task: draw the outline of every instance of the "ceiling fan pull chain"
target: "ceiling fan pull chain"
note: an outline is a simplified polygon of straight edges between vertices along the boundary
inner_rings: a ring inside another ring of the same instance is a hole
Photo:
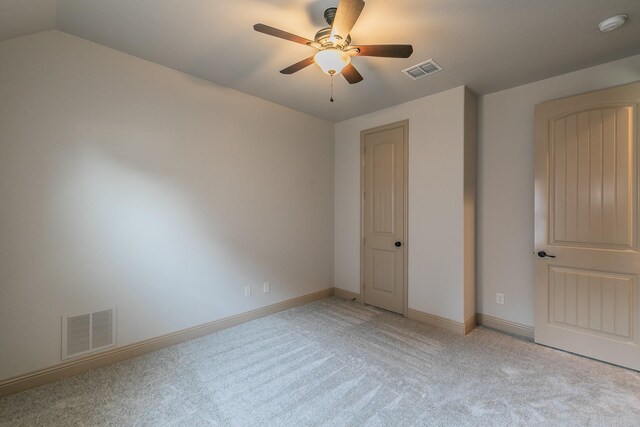
[[[331,85],[331,93],[330,102],[334,102],[333,95],[333,73],[330,77]]]

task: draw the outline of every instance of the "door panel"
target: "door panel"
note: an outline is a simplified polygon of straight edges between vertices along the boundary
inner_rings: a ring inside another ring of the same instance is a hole
[[[373,146],[372,155],[373,166],[371,172],[373,175],[373,187],[371,195],[373,199],[373,208],[371,214],[373,218],[373,231],[378,235],[386,233],[393,235],[395,232],[394,213],[395,209],[394,199],[396,186],[395,165],[395,160],[394,156],[395,148],[393,139]]]
[[[372,264],[373,270],[371,287],[377,292],[386,292],[392,295],[396,294],[397,288],[395,278],[396,251],[381,250],[377,249],[372,249],[373,258],[372,259]]]
[[[596,358],[635,369],[640,369],[640,291],[638,281],[640,270],[640,254],[638,250],[638,106],[640,100],[640,83],[628,85],[548,102],[536,106],[535,251],[543,251],[556,257],[536,257],[535,274],[536,298],[536,342]]]
[[[550,323],[594,333],[610,339],[629,341],[633,340],[633,322],[631,318],[634,311],[634,277],[626,275],[612,275],[611,273],[585,270],[568,269],[557,267],[551,267],[550,285]]]
[[[632,234],[635,200],[635,194],[629,190],[633,184],[633,171],[629,166],[632,162],[633,145],[628,133],[633,111],[632,107],[626,106],[615,109],[611,108],[577,113],[551,120],[550,156],[549,161],[552,172],[550,185],[552,244],[580,245],[616,248],[633,248]]]
[[[361,290],[363,294],[365,303],[399,313],[404,313],[406,302],[405,276],[406,256],[405,192],[406,174],[405,154],[406,146],[406,124],[402,123],[362,132],[363,173],[362,177],[363,193],[362,230],[363,234],[362,257],[362,271],[363,281]],[[400,242],[400,246],[396,246],[396,242]]]

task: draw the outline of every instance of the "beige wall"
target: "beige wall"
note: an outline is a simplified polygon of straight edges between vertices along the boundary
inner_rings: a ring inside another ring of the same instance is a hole
[[[359,132],[365,129],[409,118],[409,307],[460,322],[471,314],[473,264],[466,263],[473,210],[471,168],[469,94],[463,86],[334,125],[56,31],[0,42],[0,379],[56,364],[60,359],[60,315],[118,305],[118,345],[124,345],[323,289],[333,285],[354,292],[359,292]],[[640,79],[640,55],[603,65],[480,97],[477,199],[477,309],[481,313],[533,326],[533,109],[536,102]],[[506,305],[495,304],[495,292],[505,293]],[[261,293],[262,281],[271,281],[271,293]],[[245,285],[252,285],[252,297],[242,296]]]
[[[472,192],[467,191],[464,210],[457,202],[457,197],[447,188],[472,187],[471,179],[463,183],[461,171],[462,149],[454,142],[462,139],[463,121],[461,114],[463,88],[457,88],[340,123],[335,125],[335,243],[334,282],[336,286],[354,292],[359,292],[359,130],[409,118],[409,232],[409,307],[458,321],[463,297],[453,283],[465,282],[464,317],[468,318],[473,311],[471,281],[473,264],[466,263],[467,272],[462,267],[461,242],[463,238],[462,217],[469,231],[473,207]],[[640,80],[640,55],[483,96],[478,98],[478,147],[477,160],[475,297],[477,312],[533,327],[533,112],[535,104],[546,100]],[[505,305],[496,304],[496,292],[505,293]],[[464,169],[467,173],[474,164],[467,159]]]
[[[534,130],[533,117],[535,104],[548,100],[640,80],[640,55],[624,59],[484,96],[479,98],[479,134],[477,278],[477,311],[481,313],[530,326],[534,325],[533,273],[534,189]],[[496,292],[505,293],[505,305],[496,304]]]
[[[409,118],[409,144],[408,255],[408,302],[410,308],[459,322],[464,322],[464,193],[464,138],[465,88],[460,87],[339,123],[335,126],[335,221],[334,280],[335,286],[353,292],[360,292],[360,131]]]
[[[60,362],[61,315],[118,305],[118,345],[123,345],[221,318],[333,286],[333,124],[59,32],[48,32],[0,42],[0,380]],[[262,294],[262,281],[271,281],[271,293]],[[252,284],[252,297],[243,297],[243,286]]]

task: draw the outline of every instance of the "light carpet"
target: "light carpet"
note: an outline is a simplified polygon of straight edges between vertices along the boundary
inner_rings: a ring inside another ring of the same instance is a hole
[[[640,426],[640,373],[543,347],[481,327],[464,337],[367,306],[333,297],[233,327],[210,335],[42,387],[0,399],[0,426],[72,425],[142,425],[301,426],[332,425],[408,426],[412,425],[455,426],[497,425]]]

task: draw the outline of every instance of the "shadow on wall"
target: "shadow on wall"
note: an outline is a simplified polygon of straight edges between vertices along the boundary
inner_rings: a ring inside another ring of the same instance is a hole
[[[75,283],[74,289],[66,303],[71,309],[95,303],[96,296],[119,305],[120,320],[161,325],[161,329],[176,330],[176,321],[183,327],[199,322],[236,313],[247,303],[243,295],[243,287],[252,283],[254,293],[261,292],[262,279],[281,284],[280,294],[288,295],[296,294],[295,278],[305,282],[305,271],[296,271],[296,248],[274,242],[274,235],[286,236],[299,220],[290,218],[306,206],[295,206],[298,194],[291,194],[287,186],[265,180],[259,167],[243,169],[237,165],[257,163],[246,159],[247,150],[230,144],[192,145],[183,136],[167,135],[159,139],[156,134],[114,128],[106,129],[92,126],[64,149],[70,152],[60,157],[55,175],[64,177],[53,183],[48,205],[53,223],[44,230],[53,245],[60,282]],[[259,145],[255,145],[248,151],[259,157]],[[168,319],[162,313],[172,313]]]

